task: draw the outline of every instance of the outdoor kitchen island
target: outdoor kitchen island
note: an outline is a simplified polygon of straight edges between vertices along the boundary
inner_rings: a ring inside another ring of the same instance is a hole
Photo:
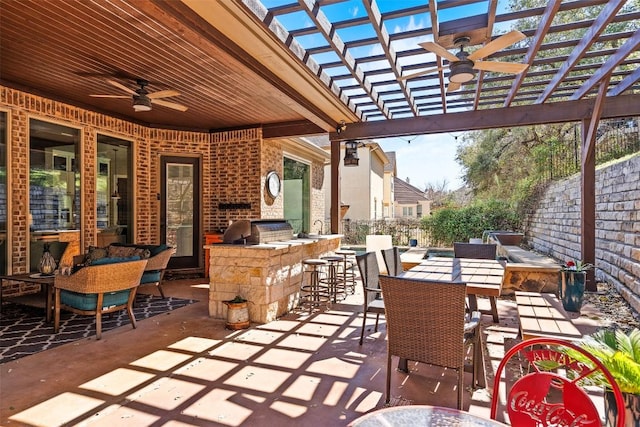
[[[216,244],[205,246],[209,251],[210,260],[209,281],[210,285],[209,296],[209,317],[227,319],[227,307],[223,302],[240,296],[249,301],[248,308],[250,321],[263,324],[274,320],[296,307],[300,301],[300,288],[303,277],[303,260],[328,255],[339,248],[342,235],[319,235],[306,238],[294,238],[286,240],[246,245],[232,244]]]

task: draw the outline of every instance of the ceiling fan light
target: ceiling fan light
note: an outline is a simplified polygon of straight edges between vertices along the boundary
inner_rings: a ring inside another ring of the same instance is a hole
[[[151,110],[151,103],[150,99],[146,96],[142,95],[137,95],[139,96],[134,96],[133,105],[133,107],[136,112],[140,112],[149,111]]]
[[[449,80],[450,82],[462,84],[470,81],[475,77],[474,63],[471,61],[466,59],[462,59],[459,61],[451,63],[450,68]]]

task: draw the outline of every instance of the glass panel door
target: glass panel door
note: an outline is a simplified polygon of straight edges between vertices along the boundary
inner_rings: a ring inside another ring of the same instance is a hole
[[[200,266],[201,242],[199,224],[199,207],[200,193],[199,184],[200,180],[199,171],[199,158],[162,157],[162,181],[163,185],[161,197],[162,201],[161,224],[163,242],[176,249],[169,264],[169,268],[196,268]]]

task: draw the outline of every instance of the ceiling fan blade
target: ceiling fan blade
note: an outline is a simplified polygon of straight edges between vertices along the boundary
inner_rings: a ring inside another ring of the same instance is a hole
[[[107,82],[118,88],[119,88],[131,94],[136,94],[135,90],[131,89],[116,81],[115,80],[107,79]]]
[[[513,63],[493,61],[475,61],[473,68],[479,70],[497,72],[516,74],[519,74],[523,72],[528,68],[529,64],[517,63]]]
[[[433,72],[442,70],[446,67],[435,67],[418,72],[399,77],[400,78],[397,79],[401,81],[410,79],[424,75],[429,74]]]
[[[181,94],[180,93],[174,90],[163,90],[155,92],[147,94],[148,98],[152,99],[156,99],[175,96],[179,96]]]
[[[527,37],[519,31],[514,30],[493,40],[477,50],[471,53],[468,57],[468,59],[473,60],[481,59],[490,55]]]
[[[461,85],[460,83],[450,82],[449,83],[447,87],[446,93],[448,93],[456,91],[460,89]]]
[[[156,99],[152,101],[152,104],[155,104],[163,106],[169,108],[184,112],[185,110],[186,112],[188,108],[185,106],[177,103]]]
[[[90,97],[103,98],[111,98],[130,99],[131,97],[132,96],[124,95],[107,95],[91,94]]]
[[[432,42],[424,42],[419,44],[420,46],[429,51],[452,62],[460,61],[457,57],[439,44]]]

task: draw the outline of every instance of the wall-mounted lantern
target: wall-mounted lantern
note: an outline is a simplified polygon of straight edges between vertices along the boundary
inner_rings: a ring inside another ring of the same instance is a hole
[[[354,141],[346,141],[345,144],[345,154],[343,162],[345,167],[351,167],[359,165],[358,150],[358,142]]]

